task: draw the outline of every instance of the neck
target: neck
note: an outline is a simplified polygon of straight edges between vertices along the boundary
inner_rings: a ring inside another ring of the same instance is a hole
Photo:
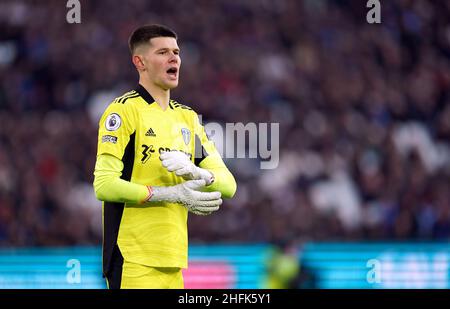
[[[165,90],[159,87],[152,83],[140,78],[139,82],[150,94],[155,100],[160,107],[164,110],[166,110],[168,106],[170,98],[170,89]]]

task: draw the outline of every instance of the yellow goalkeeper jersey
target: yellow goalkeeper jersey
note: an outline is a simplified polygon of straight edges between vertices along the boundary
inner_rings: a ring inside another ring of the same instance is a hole
[[[114,100],[106,109],[99,123],[98,148],[97,156],[104,154],[112,155],[122,160],[124,166],[121,178],[137,184],[157,186],[169,186],[183,183],[184,179],[167,171],[162,165],[159,156],[161,151],[177,150],[185,152],[197,166],[207,157],[217,161],[219,165],[224,165],[213,143],[209,140],[197,115],[191,108],[171,100],[167,109],[163,110],[154,100],[144,87],[140,85],[135,89]],[[157,267],[187,267],[187,249],[188,245],[187,228],[187,210],[179,204],[163,202],[145,205],[125,203],[103,202],[103,224],[104,228],[103,251],[104,273],[108,271],[114,246],[117,244],[125,260],[134,263]]]

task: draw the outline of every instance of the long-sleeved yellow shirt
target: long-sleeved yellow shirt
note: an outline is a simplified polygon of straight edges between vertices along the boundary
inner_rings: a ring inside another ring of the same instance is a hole
[[[98,199],[103,201],[129,203],[133,203],[137,204],[143,202],[148,196],[148,191],[147,186],[152,184],[143,185],[120,179],[124,165],[121,160],[111,155],[103,154],[98,156],[95,169],[94,189]],[[215,176],[215,181],[210,185],[205,188],[205,191],[216,191],[221,192],[223,198],[231,198],[234,196],[237,186],[233,176],[222,161],[214,157],[208,156],[198,166],[211,172]]]
[[[222,160],[213,143],[208,138],[203,127],[199,121],[197,113],[186,106],[171,100],[167,109],[163,110],[140,84],[137,89],[129,92],[114,100],[105,111],[99,123],[98,149],[95,170],[94,188],[98,198],[103,201],[103,226],[104,230],[103,253],[103,269],[105,276],[110,269],[113,250],[117,245],[124,259],[131,262],[156,267],[187,267],[187,209],[180,204],[164,202],[142,203],[148,195],[147,186],[170,186],[185,182],[183,178],[167,171],[162,165],[159,156],[162,151],[178,150],[186,153],[197,166],[209,170],[215,177],[214,183],[205,188],[209,191],[219,191],[225,199],[232,197],[236,190],[236,181]]]

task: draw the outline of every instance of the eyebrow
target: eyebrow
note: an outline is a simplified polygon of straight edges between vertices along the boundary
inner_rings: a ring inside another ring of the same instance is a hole
[[[171,49],[172,48],[161,48],[157,50],[156,51],[156,52],[168,50],[171,50]],[[173,49],[172,50],[180,52],[179,51],[181,50],[179,48],[175,48]]]

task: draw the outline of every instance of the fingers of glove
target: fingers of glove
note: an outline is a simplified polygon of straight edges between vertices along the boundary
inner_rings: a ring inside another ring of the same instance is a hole
[[[170,151],[168,152],[163,152],[160,156],[161,160],[169,160],[167,159],[182,161],[190,161],[187,155],[182,152],[178,151]]]
[[[167,168],[167,170],[171,171],[172,172],[181,168],[187,167],[188,169],[192,165],[190,161],[185,161],[170,159],[166,159],[162,161],[162,165]]]
[[[163,159],[161,163],[162,163],[162,165],[166,167],[170,165],[174,164],[178,162],[179,161],[175,160],[168,158],[170,159]]]
[[[211,184],[214,180],[214,178],[212,174],[208,171],[204,169],[200,168],[197,168],[195,171],[194,176],[197,176],[194,178],[201,178],[205,179],[207,185]]]
[[[190,191],[195,190],[200,189],[200,188],[205,186],[206,182],[204,181],[206,180],[200,179],[196,180],[194,180],[186,181],[183,185],[187,188],[192,190]]]
[[[206,216],[211,214],[213,212],[211,211],[200,211],[192,209],[193,210],[189,210],[191,213],[202,216]]]
[[[188,174],[192,174],[192,173],[189,167],[183,167],[179,169],[177,169],[175,170],[175,174],[178,176],[180,176]]]
[[[195,204],[187,205],[185,205],[188,209],[190,211],[213,212],[219,210],[221,203],[222,205],[222,201],[220,198],[219,200],[211,201],[196,201]]]
[[[218,200],[202,201],[198,201],[193,208],[197,210],[208,211],[213,211],[218,209],[218,208],[222,203],[223,202],[222,199],[216,199]]]
[[[161,164],[165,167],[167,168],[167,167],[170,163],[169,164],[168,160],[162,160]]]
[[[165,160],[167,159],[163,160],[162,161],[162,165],[167,168],[172,167],[176,167],[180,168],[185,166],[188,165],[178,160],[169,159]]]
[[[163,151],[162,153],[161,151],[160,157],[159,157],[161,161],[170,160],[174,159],[173,155],[171,151]]]
[[[160,155],[160,159],[163,160],[172,159],[175,152],[169,151],[162,151]]]
[[[169,164],[166,168],[169,172],[173,172],[184,168],[184,165],[179,163],[172,163],[174,164]]]
[[[196,211],[209,212],[211,212],[219,210],[220,206],[221,205],[209,206],[196,205],[195,208]]]
[[[203,212],[192,211],[190,212],[196,215],[202,216],[206,216],[210,214],[211,213],[207,212],[203,213]]]
[[[193,199],[199,201],[206,201],[219,200],[221,197],[221,193],[219,192],[213,191],[215,192],[203,192],[191,190],[191,192],[190,193]]]

